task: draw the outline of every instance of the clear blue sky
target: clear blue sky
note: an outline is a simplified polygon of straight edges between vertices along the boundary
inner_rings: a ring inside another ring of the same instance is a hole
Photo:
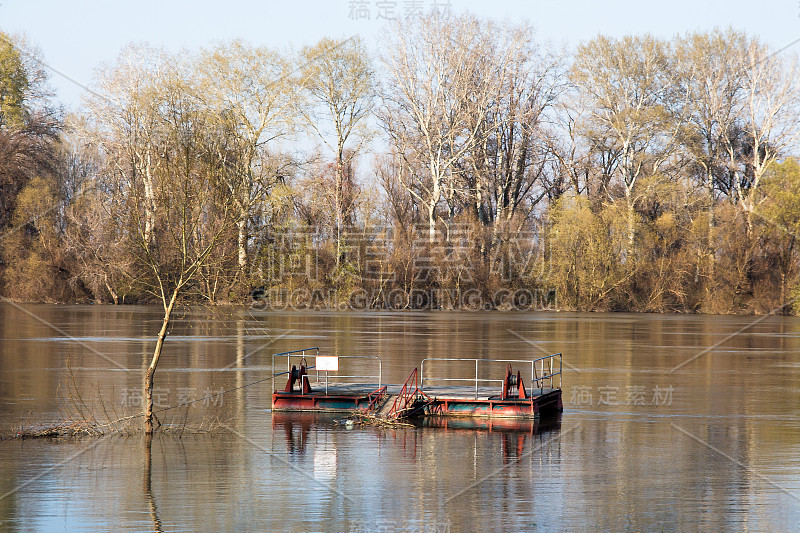
[[[381,6],[393,6],[394,16],[403,16],[414,3],[428,10],[434,3],[445,4],[447,0],[334,0],[258,1],[232,0],[212,2],[205,0],[141,0],[124,2],[111,0],[0,0],[0,30],[12,33],[23,33],[40,48],[49,65],[84,84],[91,83],[93,70],[102,63],[113,59],[126,43],[144,41],[174,50],[200,47],[216,41],[239,37],[253,43],[283,49],[312,43],[324,36],[340,37],[359,33],[370,43],[375,43],[385,21],[376,19]],[[613,36],[648,32],[667,37],[693,30],[732,26],[758,36],[776,48],[781,48],[800,37],[800,0],[678,0],[658,3],[630,0],[549,0],[448,0],[454,11],[468,10],[478,15],[493,18],[527,19],[537,27],[540,37],[571,47],[602,32]],[[59,100],[70,106],[78,105],[82,89],[54,73],[52,78]],[[357,3],[368,9],[370,18],[355,19],[352,7]],[[791,54],[800,51],[799,42],[790,49]]]

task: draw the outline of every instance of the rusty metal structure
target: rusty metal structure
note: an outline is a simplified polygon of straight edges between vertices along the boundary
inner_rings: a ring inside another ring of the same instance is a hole
[[[561,392],[562,354],[558,353],[533,360],[478,359],[460,358],[425,358],[421,364],[421,390],[435,399],[425,410],[426,415],[474,417],[529,418],[555,415],[563,411]],[[452,377],[425,370],[438,362],[446,362],[451,373],[459,370],[472,369],[473,377]],[[486,367],[506,362],[506,372],[503,379],[482,378]],[[519,367],[530,365],[531,392],[527,392],[520,369],[515,374],[511,363]],[[496,387],[499,382],[500,386],[499,395]]]
[[[329,387],[326,374],[324,384],[324,390],[311,387],[311,370],[316,370],[316,365],[308,365],[307,358],[315,358],[320,356],[319,347],[314,347],[273,354],[273,377],[277,380],[280,376],[288,375],[286,386],[281,390],[275,390],[272,396],[272,409],[294,411],[348,411],[355,410],[365,412],[374,411],[386,397],[387,387],[382,384],[382,362],[378,356],[340,356],[340,359],[374,360],[377,364],[377,374],[367,373],[335,376],[335,380],[348,379],[377,379],[377,384],[366,385],[362,384],[335,384]],[[276,372],[276,363],[285,357],[287,364],[287,370],[283,372]],[[315,371],[315,383],[321,383],[319,372]],[[298,390],[293,386],[298,383]]]
[[[386,417],[395,419],[412,417],[424,413],[424,409],[433,403],[432,399],[419,389],[418,382],[418,368],[414,369],[396,397],[391,408]]]
[[[378,356],[340,356],[346,363],[344,373],[333,375],[334,383],[329,385],[327,371],[322,382],[315,364],[310,366],[306,359],[329,358],[333,356],[321,356],[318,347],[275,354],[273,358],[273,378],[287,375],[286,386],[281,390],[275,390],[272,396],[272,409],[278,411],[356,411],[389,419],[435,416],[446,416],[487,418],[535,418],[555,415],[563,411],[561,391],[562,357],[560,353],[531,360],[447,358],[424,358],[419,367],[413,370],[403,385],[383,385],[381,373],[382,364]],[[484,377],[499,371],[498,364],[505,364],[505,374],[502,379]],[[377,361],[377,374],[369,373],[364,365],[367,360]],[[276,360],[286,358],[286,372],[275,372]],[[528,365],[530,369],[529,391],[522,373]],[[312,370],[316,374],[315,385],[311,383]],[[324,367],[325,359],[320,359],[320,365]],[[351,383],[343,380],[358,380]]]
[[[295,382],[300,382],[300,386],[301,394],[305,395],[311,393],[311,387],[308,379],[306,358],[304,356],[300,365],[299,371],[296,366],[292,365],[284,392],[287,393],[294,393],[294,386]]]

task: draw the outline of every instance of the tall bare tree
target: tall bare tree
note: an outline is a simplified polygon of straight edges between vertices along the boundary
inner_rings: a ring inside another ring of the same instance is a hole
[[[212,260],[224,260],[225,254],[219,251],[236,249],[226,244],[237,219],[238,211],[227,195],[220,193],[217,162],[207,160],[205,142],[213,136],[213,116],[199,101],[191,57],[157,54],[163,60],[156,69],[145,71],[139,67],[151,57],[150,50],[145,50],[140,57],[130,48],[116,68],[103,74],[98,89],[98,101],[91,102],[92,108],[103,111],[93,117],[96,122],[95,132],[104,131],[100,145],[104,158],[98,194],[103,194],[108,216],[116,238],[123,239],[123,251],[130,256],[130,278],[141,290],[154,296],[162,303],[164,315],[151,360],[144,377],[144,399],[145,430],[149,435],[154,429],[153,396],[154,378],[175,307],[193,287],[200,269]],[[140,76],[123,82],[132,65]]]
[[[459,190],[455,178],[459,161],[471,150],[480,145],[490,132],[480,120],[473,120],[477,109],[488,110],[496,94],[490,81],[507,76],[509,65],[493,62],[491,53],[492,35],[482,30],[481,21],[469,15],[451,16],[430,15],[413,21],[400,22],[393,27],[383,62],[387,75],[382,91],[383,105],[380,114],[384,128],[397,152],[405,161],[408,179],[403,185],[424,207],[427,217],[429,241],[435,242],[437,209],[445,196],[451,197]]]
[[[583,132],[591,144],[609,144],[603,152],[616,152],[614,173],[622,186],[627,214],[627,252],[629,261],[633,260],[636,225],[635,206],[637,199],[637,185],[641,177],[658,173],[676,148],[680,124],[671,113],[670,99],[673,82],[669,64],[669,50],[666,43],[650,35],[628,36],[618,40],[603,36],[599,36],[579,46],[571,72],[572,81],[587,98],[591,110],[587,120],[583,125]]]
[[[208,145],[209,154],[224,171],[219,177],[238,210],[237,233],[237,262],[242,272],[248,264],[248,250],[249,238],[258,228],[253,227],[256,216],[281,174],[280,157],[271,162],[267,161],[281,139],[288,137],[294,130],[294,114],[293,101],[296,95],[289,62],[278,52],[262,47],[254,47],[239,41],[232,41],[201,52],[197,62],[197,96],[202,106],[211,112],[215,132]]]
[[[495,36],[490,50],[479,60],[476,74],[481,78],[474,83],[488,85],[494,94],[489,107],[474,106],[473,120],[481,125],[480,140],[460,165],[463,175],[467,180],[468,195],[477,219],[486,224],[509,221],[524,207],[531,208],[544,198],[553,184],[544,179],[551,155],[552,144],[548,123],[553,119],[549,114],[564,85],[562,56],[535,42],[533,27],[525,23],[514,25],[490,22],[485,24],[484,31]]]
[[[376,93],[374,69],[366,46],[359,37],[343,40],[323,38],[315,45],[304,48],[300,55],[302,78],[300,84],[307,96],[306,101],[300,107],[300,112],[305,119],[307,125],[335,155],[333,207],[336,236],[336,264],[340,261],[342,225],[348,215],[349,202],[346,197],[348,190],[353,190],[355,184],[346,182],[348,168],[352,168],[352,161],[359,153],[363,145],[373,137],[368,125],[368,120],[373,110]],[[354,143],[346,147],[349,140]]]
[[[130,45],[121,52],[114,64],[105,66],[98,70],[96,92],[87,96],[85,103],[87,110],[94,119],[93,144],[103,151],[107,163],[112,166],[121,179],[129,182],[140,181],[143,187],[143,211],[144,237],[149,242],[153,237],[156,215],[155,176],[163,159],[162,141],[163,136],[157,104],[159,85],[170,60],[163,51],[144,45]]]
[[[745,213],[748,233],[752,233],[754,213],[757,207],[758,190],[769,167],[778,157],[785,156],[787,151],[795,150],[800,137],[800,66],[796,56],[788,58],[777,55],[765,45],[752,41],[744,52],[746,69],[744,79],[745,102],[743,112],[743,132],[749,161],[744,162],[745,172],[739,172],[734,184],[738,201]],[[736,168],[736,155],[731,147],[730,156],[731,165]]]
[[[707,215],[707,236],[706,251],[711,272],[713,276],[714,264],[713,235],[715,223],[716,192],[718,184],[724,180],[728,168],[727,157],[732,146],[730,132],[735,128],[743,107],[745,66],[741,51],[747,48],[748,44],[745,34],[731,30],[723,32],[718,30],[710,33],[693,33],[676,39],[674,46],[674,60],[675,84],[681,88],[687,99],[686,124],[682,144],[696,170],[700,182],[706,193]]]

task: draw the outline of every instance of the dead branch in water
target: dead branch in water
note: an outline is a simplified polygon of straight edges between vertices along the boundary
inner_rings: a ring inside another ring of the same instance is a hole
[[[355,413],[345,419],[341,420],[336,420],[335,423],[345,425],[350,422],[354,425],[365,427],[380,427],[389,428],[412,427],[416,427],[411,424],[398,419],[389,419],[370,414],[362,413]]]
[[[109,435],[129,437],[144,433],[143,429],[138,422],[142,415],[141,414],[134,416],[126,417],[105,423],[80,421],[68,421],[57,423],[52,425],[29,427],[20,426],[7,431],[0,430],[0,441],[11,440],[22,440],[44,438],[99,437]],[[185,420],[180,424],[164,424],[158,429],[158,433],[173,435],[180,438],[185,434],[192,435],[214,433],[225,427],[227,422],[222,420],[218,417],[205,417],[197,424],[187,425]]]

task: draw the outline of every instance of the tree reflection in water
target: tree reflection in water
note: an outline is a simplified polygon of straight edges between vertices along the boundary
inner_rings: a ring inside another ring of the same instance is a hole
[[[151,451],[153,434],[145,434],[144,443],[145,449],[144,472],[144,491],[149,507],[150,517],[153,523],[153,531],[160,533],[163,531],[161,522],[158,516],[158,510],[157,503],[153,494],[151,485],[152,469],[152,464]]]

